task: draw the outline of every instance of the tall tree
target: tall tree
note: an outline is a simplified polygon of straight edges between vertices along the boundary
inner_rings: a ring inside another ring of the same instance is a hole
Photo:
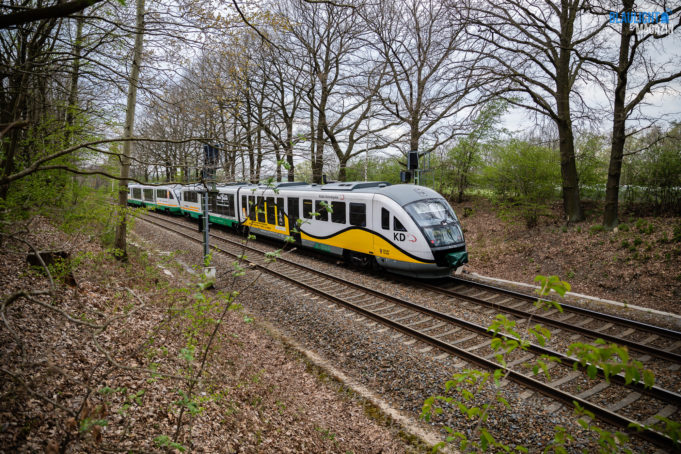
[[[470,5],[473,27],[469,27],[468,35],[486,44],[481,53],[487,61],[486,70],[501,78],[506,97],[510,104],[523,107],[533,113],[548,117],[555,124],[558,131],[563,204],[568,221],[581,221],[584,217],[581,203],[575,153],[573,126],[575,109],[584,107],[576,82],[585,80],[589,74],[583,69],[584,57],[594,54],[601,44],[597,35],[606,25],[595,23],[586,16],[590,0],[540,0],[528,3],[523,0],[478,1],[474,0]]]
[[[140,68],[142,58],[145,24],[144,20],[145,8],[145,0],[136,0],[136,26],[132,65],[128,82],[128,90],[125,121],[123,137],[129,139],[133,137],[135,120],[135,114]],[[120,157],[121,163],[121,169],[118,192],[119,198],[118,202],[120,212],[115,234],[114,247],[118,252],[117,257],[127,259],[127,216],[126,211],[128,191],[128,181],[133,144],[131,140],[126,140],[123,145],[123,151]]]
[[[466,41],[465,31],[467,20],[459,6],[454,7],[438,0],[409,0],[401,2],[382,2],[365,10],[364,15],[375,37],[371,39],[374,55],[387,65],[387,82],[378,92],[384,110],[392,117],[400,121],[408,130],[408,151],[412,150],[426,152],[431,151],[463,132],[462,118],[478,101],[476,90],[486,81],[484,74],[478,71],[477,62],[479,55],[470,52],[471,43]],[[426,135],[430,135],[427,142],[423,140]]]
[[[655,92],[663,93],[666,86],[681,77],[678,61],[681,56],[678,51],[681,41],[671,30],[679,26],[681,18],[674,25],[670,16],[681,10],[681,6],[673,10],[664,11],[665,3],[649,4],[660,9],[657,23],[650,24],[646,27],[638,26],[634,27],[629,21],[624,21],[620,24],[613,24],[619,36],[618,47],[611,53],[618,59],[590,58],[590,62],[597,63],[613,73],[615,77],[611,147],[603,219],[603,225],[611,229],[618,225],[619,192],[625,146],[628,135],[627,123],[646,99]],[[619,14],[631,15],[636,13],[634,0],[622,0],[612,4],[612,9]],[[600,11],[603,22],[609,22],[610,11]],[[665,52],[668,56],[668,60],[664,61],[659,56],[660,47],[666,48]],[[669,28],[670,33],[656,32],[658,24]]]

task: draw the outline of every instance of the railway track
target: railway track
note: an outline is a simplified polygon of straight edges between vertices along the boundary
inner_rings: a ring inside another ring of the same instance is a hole
[[[405,338],[404,343],[423,352],[438,349],[440,355],[451,355],[464,361],[492,371],[501,367],[490,347],[493,338],[484,325],[471,322],[425,305],[388,295],[281,257],[275,263],[265,264],[262,248],[254,247],[220,234],[212,233],[213,249],[237,258],[245,249],[251,253],[248,259],[252,267],[262,270],[285,282],[290,288],[297,287],[331,303],[328,309],[338,306],[349,309],[368,319],[398,331]],[[657,421],[657,416],[678,418],[681,401],[681,395],[674,391],[660,387],[645,388],[640,384],[625,385],[622,376],[615,376],[606,381],[601,370],[597,379],[590,381],[580,367],[574,370],[575,360],[558,351],[532,344],[527,349],[514,352],[507,360],[508,378],[534,392],[538,392],[554,400],[556,409],[563,404],[570,406],[575,402],[595,414],[597,418],[669,451],[679,450],[679,446],[666,436],[652,429],[637,431],[630,429],[631,423],[648,425]],[[510,295],[499,289],[467,287],[463,289],[460,282],[453,282],[449,289],[420,283],[415,286],[459,302],[482,305],[488,311],[508,312],[521,320],[540,319],[531,308],[525,312],[520,311],[521,304],[531,305],[527,296],[519,294]],[[681,357],[668,347],[674,342],[636,344],[635,340],[625,339],[631,349],[664,360],[667,366],[678,369],[681,364]],[[143,220],[196,242],[202,242],[193,223],[181,222],[156,214],[142,216]],[[542,354],[559,358],[560,363],[552,363],[550,380],[543,376],[534,376],[525,365],[538,359]],[[575,330],[567,323],[541,319],[542,323],[576,335],[589,337],[588,328],[582,326]],[[654,335],[678,339],[681,334],[670,331],[651,333],[652,328],[637,325],[636,329],[648,333],[647,340]],[[514,298],[513,311],[509,312],[504,298]]]

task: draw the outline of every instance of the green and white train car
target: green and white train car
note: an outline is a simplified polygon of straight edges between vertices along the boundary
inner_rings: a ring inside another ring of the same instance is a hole
[[[182,187],[181,185],[172,185],[152,186],[136,184],[130,184],[128,187],[129,191],[128,196],[128,205],[146,207],[159,211],[164,211],[169,213],[178,214],[182,213],[179,198],[179,192]]]

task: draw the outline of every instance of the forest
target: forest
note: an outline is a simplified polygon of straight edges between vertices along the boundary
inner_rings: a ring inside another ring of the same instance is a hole
[[[642,273],[656,276],[639,291],[658,300],[678,298],[680,276],[673,265],[681,250],[681,8],[662,1],[606,0],[398,0],[204,0],[2,0],[0,11],[0,242],[3,256],[1,318],[3,397],[0,450],[34,452],[150,451],[183,452],[202,446],[237,451],[239,436],[222,443],[195,421],[222,415],[235,432],[245,431],[255,453],[263,440],[222,410],[228,393],[214,384],[228,375],[234,389],[250,381],[254,393],[270,393],[271,382],[260,383],[261,370],[279,371],[289,347],[272,347],[280,358],[260,357],[218,329],[229,324],[229,332],[250,339],[251,314],[243,312],[235,284],[211,294],[171,260],[178,251],[154,255],[137,229],[141,211],[127,207],[128,183],[205,183],[210,169],[220,182],[273,183],[277,182],[382,181],[399,185],[411,150],[420,155],[416,182],[446,196],[462,219],[472,215],[467,233],[482,272],[527,270],[542,271],[539,260],[553,273],[622,297],[625,286]],[[320,452],[341,450],[325,427],[307,427],[292,403],[274,392],[268,401],[283,424],[300,425],[304,440],[285,449]],[[352,433],[363,424],[386,452],[418,451],[424,447],[394,440],[383,425],[375,429],[362,419],[345,421],[330,408],[328,416],[345,429],[351,447],[361,453],[366,433]],[[518,257],[495,262],[500,247],[488,211],[512,225],[504,238]],[[577,247],[611,251],[594,253],[610,271],[578,271],[588,258],[571,261]],[[44,263],[40,250],[69,249],[70,258]],[[529,253],[520,241],[539,243],[547,229],[565,239],[548,241]],[[218,151],[218,163],[209,169],[204,160],[207,145]],[[235,347],[236,356],[212,357],[213,350]],[[38,258],[31,271],[22,271],[27,254]],[[244,420],[257,426],[263,418],[259,410]],[[609,273],[623,267],[617,290]],[[55,355],[76,344],[84,352]],[[290,366],[300,376],[313,366]],[[164,380],[179,384],[165,394]],[[238,355],[251,359],[240,370]],[[245,402],[256,395],[241,389]],[[234,276],[246,273],[236,264]],[[53,409],[47,417],[39,406]],[[40,317],[24,317],[36,309]]]

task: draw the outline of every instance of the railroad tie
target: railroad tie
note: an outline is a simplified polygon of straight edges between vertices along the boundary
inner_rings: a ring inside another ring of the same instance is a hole
[[[609,406],[608,405],[608,410],[615,412],[629,405],[634,402],[641,397],[641,394],[637,392],[631,392],[625,397],[619,401]]]
[[[454,345],[462,343],[469,340],[473,339],[479,335],[475,334],[470,334],[470,335],[462,337],[462,338],[454,340],[455,341],[450,342],[450,345]]]
[[[461,328],[457,327],[437,336],[439,338],[443,338],[450,335],[455,333],[461,330]]]
[[[534,358],[535,356],[531,354],[528,354],[508,363],[507,366],[509,367],[513,367],[517,365],[527,361],[530,359]]]
[[[660,418],[668,418],[675,413],[679,409],[673,405],[667,405],[659,411],[654,415],[648,418],[644,421],[644,425],[652,425],[660,422]]]
[[[446,324],[443,322],[439,322],[427,328],[421,330],[422,333],[425,333],[433,330],[434,329],[444,326]]]
[[[599,327],[592,329],[597,332],[602,332],[610,328],[610,327],[614,326],[613,323],[605,323],[605,324]]]
[[[671,345],[663,349],[669,352],[673,352],[678,349],[681,348],[681,341],[676,341]]]
[[[467,351],[472,352],[478,349],[485,347],[490,346],[492,341],[491,339],[486,339],[485,341],[479,344],[466,349]]]
[[[607,381],[603,381],[593,387],[588,389],[577,395],[577,397],[584,399],[585,399],[596,394],[609,387],[610,385]]]
[[[549,384],[553,387],[557,387],[562,385],[578,377],[582,376],[582,373],[577,371],[573,371],[561,378],[556,380],[551,381]]]
[[[660,337],[656,334],[652,334],[652,335],[645,339],[640,342],[642,344],[648,344],[654,341]]]

